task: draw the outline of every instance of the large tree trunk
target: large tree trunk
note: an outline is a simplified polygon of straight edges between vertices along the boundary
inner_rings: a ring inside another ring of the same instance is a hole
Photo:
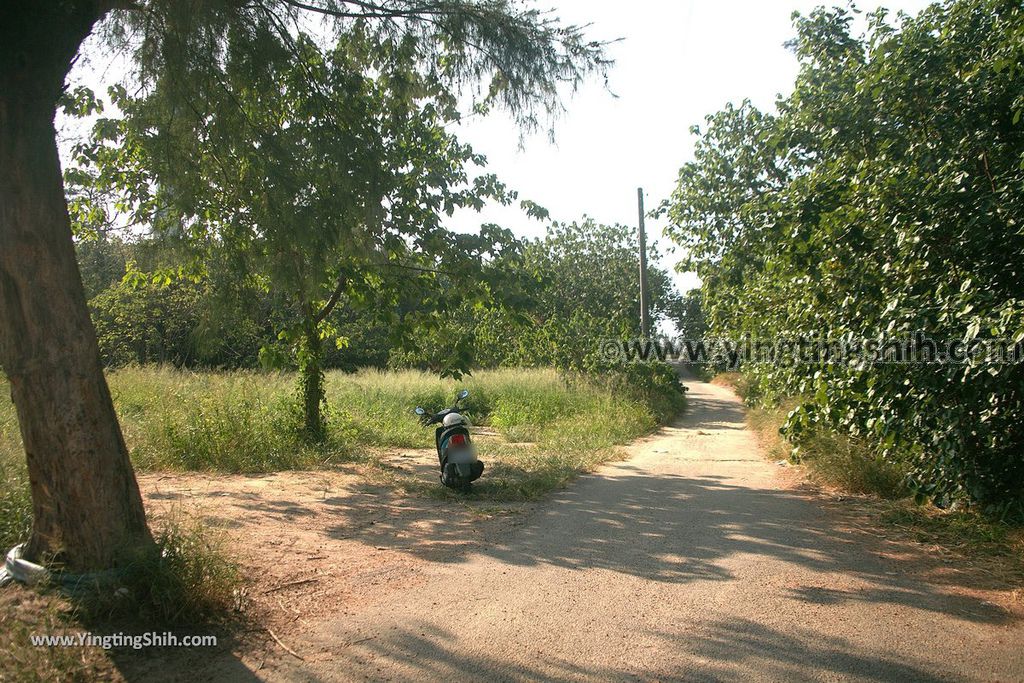
[[[33,527],[27,555],[35,559],[61,562],[74,571],[110,567],[123,549],[151,542],[141,498],[103,373],[75,255],[63,187],[54,128],[55,108],[73,57],[102,12],[96,2],[9,2],[0,13],[0,365],[8,377],[26,453],[33,501]]]

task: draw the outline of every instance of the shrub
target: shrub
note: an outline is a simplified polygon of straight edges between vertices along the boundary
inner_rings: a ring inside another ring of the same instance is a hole
[[[155,545],[126,559],[124,576],[119,585],[128,590],[88,596],[82,606],[93,613],[134,616],[164,624],[184,623],[188,624],[221,622],[229,617],[237,603],[237,590],[241,584],[241,576],[237,566],[228,556],[223,539],[200,520],[172,516],[156,522]]]
[[[869,444],[846,435],[824,430],[805,437],[795,451],[796,458],[810,467],[813,479],[855,494],[873,494],[888,499],[895,499],[907,496],[907,468],[904,464],[890,461],[873,450]]]

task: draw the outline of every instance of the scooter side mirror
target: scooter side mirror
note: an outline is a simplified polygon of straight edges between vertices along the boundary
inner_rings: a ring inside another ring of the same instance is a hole
[[[457,396],[459,400],[465,399],[469,395],[469,391],[465,389],[464,389],[459,392]]]
[[[414,411],[416,414],[422,416],[426,414],[426,411],[421,407],[417,406]]]

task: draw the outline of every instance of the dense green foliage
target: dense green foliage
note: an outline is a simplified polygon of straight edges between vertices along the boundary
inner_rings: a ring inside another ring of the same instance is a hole
[[[663,363],[629,363],[604,356],[603,341],[634,339],[639,336],[640,314],[638,294],[639,250],[636,230],[620,225],[602,225],[590,218],[578,223],[551,225],[545,237],[529,242],[514,262],[502,264],[507,271],[520,274],[518,294],[505,307],[462,306],[451,312],[444,323],[433,330],[431,335],[420,338],[414,349],[394,356],[391,362],[438,370],[444,346],[456,339],[477,367],[555,367],[571,378],[583,376],[656,404],[660,419],[667,420],[682,407],[682,390],[675,371]],[[685,305],[666,272],[657,266],[657,249],[649,246],[650,258],[648,269],[652,320],[678,322]]]
[[[290,50],[298,52],[296,35],[303,32],[334,36],[358,32],[386,52],[398,51],[416,67],[416,78],[445,89],[449,105],[465,97],[475,113],[497,108],[503,109],[526,131],[548,122],[562,109],[563,90],[575,88],[591,75],[603,75],[611,63],[604,54],[605,43],[588,38],[583,27],[564,23],[556,15],[513,0],[435,0],[426,4],[417,0],[304,0],[254,0],[243,4],[218,0],[187,2],[176,0],[144,0],[116,5],[99,29],[108,46],[131,54],[137,79],[144,84],[159,83],[183,109],[203,106],[202,96],[213,96],[224,87],[222,67],[229,59],[263,59],[264,41],[283,44]],[[310,72],[303,85],[314,93],[320,85]]]
[[[354,30],[342,36],[329,52],[304,35],[287,43],[267,28],[236,36],[219,75],[222,87],[206,96],[203,108],[182,109],[175,88],[162,82],[148,95],[131,98],[122,87],[109,89],[122,117],[98,119],[91,143],[79,146],[67,178],[72,189],[78,233],[95,234],[107,227],[104,201],[121,206],[136,224],[144,224],[163,241],[178,244],[178,262],[164,272],[164,280],[219,278],[230,292],[264,292],[277,300],[275,344],[263,347],[263,362],[279,365],[283,358],[298,364],[308,432],[320,438],[324,429],[322,380],[326,342],[348,343],[328,320],[339,303],[367,308],[388,325],[402,324],[392,305],[366,307],[389,299],[396,303],[406,289],[427,289],[435,272],[460,281],[463,299],[478,300],[489,293],[483,262],[518,244],[507,231],[485,225],[478,236],[452,234],[441,226],[441,216],[463,207],[480,207],[487,199],[508,203],[515,196],[491,175],[470,177],[465,167],[484,162],[443,127],[458,117],[443,86],[418,74],[415,55]],[[196,288],[180,287],[159,302],[170,318]],[[88,111],[102,108],[88,92],[78,91],[71,100]]]
[[[136,238],[130,241],[98,236],[80,240],[77,244],[80,269],[87,286],[87,294],[104,364],[111,368],[156,363],[198,369],[231,369],[260,367],[260,351],[279,342],[277,337],[283,317],[280,300],[262,288],[241,286],[228,280],[229,273],[211,273],[195,279],[164,279],[162,273],[182,259],[159,238]],[[338,305],[327,318],[327,324],[348,344],[324,346],[324,366],[352,371],[362,367],[385,367],[392,345],[398,343],[392,329],[371,310]],[[383,307],[382,298],[370,302]]]
[[[502,285],[494,306],[461,297],[461,290],[445,272],[394,299],[386,291],[367,300],[370,306],[337,306],[324,321],[346,344],[325,347],[323,366],[351,371],[363,367],[414,367],[442,374],[462,374],[467,369],[485,367],[555,367],[568,378],[595,380],[656,405],[659,419],[668,419],[681,407],[681,390],[673,370],[664,365],[612,362],[601,355],[602,340],[633,338],[639,329],[636,232],[623,226],[605,226],[588,219],[580,224],[553,224],[546,237],[522,245],[483,267],[498,274],[480,281],[489,287]],[[105,362],[112,367],[157,362],[188,368],[258,368],[261,350],[274,343],[286,312],[280,312],[281,301],[263,288],[252,287],[240,295],[238,286],[221,282],[212,275],[169,282],[142,276],[138,268],[157,273],[174,266],[176,254],[150,238],[128,243],[93,238],[79,244],[80,266],[87,280],[108,284],[90,300]],[[678,296],[666,272],[656,266],[657,252],[653,249],[649,271],[654,319],[699,326],[699,300]],[[424,315],[424,300],[433,302],[431,315]]]
[[[801,67],[793,95],[779,100],[776,114],[763,113],[747,103],[711,115],[697,145],[695,161],[683,167],[670,206],[674,238],[687,249],[690,264],[701,276],[711,332],[731,338],[862,340],[907,340],[920,331],[936,341],[1024,340],[1024,243],[1021,219],[1024,207],[1024,15],[1020,3],[995,0],[957,0],[889,24],[883,11],[868,16],[865,36],[852,35],[850,10],[819,10],[796,21],[798,36],[793,45]],[[757,395],[768,402],[790,394],[805,398],[788,420],[786,433],[797,442],[820,427],[848,432],[887,459],[905,464],[917,495],[944,504],[957,499],[974,501],[995,515],[1024,513],[1024,365],[973,358],[965,363],[879,364],[863,360],[747,366]]]
[[[338,29],[329,39],[277,15],[269,5],[239,16],[207,6],[199,20],[160,4],[135,38],[121,31],[135,22],[130,14],[114,22],[111,37],[137,49],[140,88],[110,87],[114,116],[103,116],[106,105],[86,88],[74,89],[63,98],[68,113],[96,118],[91,140],[77,146],[66,175],[70,206],[104,358],[112,366],[158,361],[186,367],[253,367],[255,346],[263,367],[297,367],[306,434],[318,438],[326,436],[324,370],[333,366],[417,366],[457,377],[478,365],[550,365],[577,373],[600,374],[644,394],[664,390],[677,402],[680,391],[668,368],[610,368],[595,356],[601,339],[628,336],[637,328],[635,241],[627,228],[583,224],[559,227],[523,255],[523,243],[497,225],[483,225],[477,235],[449,232],[443,221],[456,210],[518,199],[494,175],[481,173],[485,160],[449,132],[467,103],[461,84],[484,80],[491,86],[468,103],[477,114],[499,104],[530,128],[541,108],[552,114],[558,107],[558,83],[573,84],[606,66],[601,44],[582,42],[580,31],[509,3],[449,3],[406,11],[398,5],[360,16],[368,8],[312,4],[336,20]],[[651,269],[656,314],[664,313],[674,295],[665,272]],[[525,214],[545,218],[543,208],[523,200]],[[481,342],[477,324],[497,334]],[[105,237],[121,230],[127,244]],[[205,35],[182,29],[206,25]]]
[[[640,311],[638,298],[639,246],[635,228],[619,225],[602,225],[590,218],[578,223],[552,225],[545,237],[529,244],[524,255],[525,267],[536,274],[538,279],[529,313],[531,323],[512,335],[501,325],[509,321],[485,319],[483,324],[491,326],[478,332],[480,359],[486,363],[501,364],[550,365],[576,370],[585,370],[598,354],[597,342],[602,339],[626,339],[638,337],[640,328]],[[679,298],[667,273],[655,265],[648,268],[652,320],[664,320]],[[658,263],[657,250],[649,247],[651,264]]]

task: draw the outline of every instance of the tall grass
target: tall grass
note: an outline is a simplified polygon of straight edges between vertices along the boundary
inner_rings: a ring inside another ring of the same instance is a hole
[[[797,404],[795,400],[776,407],[755,407],[748,410],[748,423],[758,436],[763,450],[770,459],[789,459],[804,466],[811,481],[854,494],[871,494],[887,499],[896,499],[907,496],[909,492],[906,486],[906,468],[900,463],[884,459],[864,440],[825,429],[819,429],[803,435],[798,450],[781,436],[780,430],[789,412]]]
[[[907,469],[902,463],[888,460],[880,455],[865,440],[823,429],[805,436],[802,440],[799,451],[799,460],[807,464],[815,480],[855,494],[872,494],[890,500],[906,497],[910,493],[906,485]]]
[[[468,389],[471,395],[465,402],[465,412],[475,425],[493,427],[507,440],[513,442],[534,442],[541,447],[574,450],[602,448],[626,442],[658,426],[652,410],[641,402],[593,385],[566,384],[554,370],[501,369],[479,372],[459,382],[441,379],[416,371],[383,372],[367,370],[351,375],[336,373],[328,375],[327,390],[331,411],[329,426],[334,432],[345,434],[349,450],[363,446],[402,447],[430,447],[433,443],[433,431],[420,427],[411,410],[419,404],[432,411],[450,405],[460,387]]]
[[[201,373],[164,368],[125,368],[109,375],[110,386],[133,463],[140,470],[200,471],[246,473],[315,468],[342,462],[373,462],[376,448],[432,448],[434,430],[422,428],[412,410],[417,404],[433,411],[450,405],[459,388],[471,391],[464,410],[475,425],[492,427],[508,442],[530,442],[530,447],[487,443],[488,474],[481,489],[499,497],[534,497],[614,455],[613,448],[654,429],[658,423],[654,406],[599,384],[576,381],[568,385],[555,370],[503,370],[481,371],[458,382],[416,371],[328,373],[325,386],[328,398],[328,439],[313,445],[302,437],[294,375],[247,372]],[[0,401],[0,545],[6,549],[25,537],[31,517],[23,455],[14,408],[7,399]]]
[[[0,398],[0,556],[27,536],[31,520],[31,501],[29,496],[28,479],[18,424],[14,407],[6,398],[10,393],[5,381],[0,377],[0,390],[3,398]]]
[[[746,402],[756,405],[748,411],[748,423],[758,436],[765,454],[772,459],[789,458],[804,465],[811,480],[854,494],[871,494],[887,499],[897,499],[908,495],[906,484],[907,469],[900,463],[883,458],[864,440],[822,428],[804,435],[798,449],[783,438],[780,432],[789,412],[799,404],[798,398],[791,398],[776,406],[758,406],[758,398],[752,385],[742,373],[731,372],[718,375],[713,379],[714,383],[733,388]]]
[[[154,469],[234,472],[262,472],[315,466],[333,456],[343,446],[335,441],[313,447],[302,440],[293,396],[294,377],[246,372],[218,373],[196,373],[163,368],[132,368],[112,373],[109,379],[114,400],[133,461],[141,470]]]

